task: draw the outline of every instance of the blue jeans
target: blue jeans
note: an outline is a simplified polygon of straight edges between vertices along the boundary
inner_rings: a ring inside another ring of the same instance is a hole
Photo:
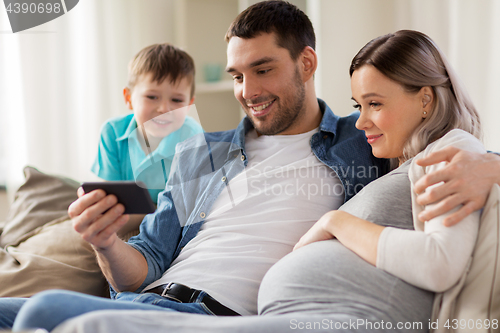
[[[28,299],[26,298],[0,298],[0,330],[10,329],[12,327],[17,314],[22,306]]]
[[[116,300],[97,297],[74,292],[54,290],[42,292],[29,299],[15,298],[6,298],[0,299],[0,329],[6,329],[12,327],[13,331],[24,330],[36,328],[43,328],[50,331],[64,321],[92,311],[105,310],[133,310],[174,311],[201,314],[212,314],[203,304],[198,301],[204,297],[205,293],[201,292],[197,300],[192,303],[179,303],[152,293],[139,294],[130,292],[119,293]]]

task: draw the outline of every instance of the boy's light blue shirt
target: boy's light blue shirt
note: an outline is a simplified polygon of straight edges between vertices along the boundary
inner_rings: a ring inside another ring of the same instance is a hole
[[[164,138],[160,143],[156,150],[147,156],[141,147],[139,140],[144,140],[142,135],[136,135],[138,129],[134,114],[112,118],[104,124],[101,130],[101,137],[97,155],[91,170],[100,178],[111,181],[135,181],[140,180],[145,183],[154,202],[157,202],[158,194],[163,191],[170,172],[171,163],[175,153],[175,145],[196,134],[204,132],[202,128],[193,118],[186,116],[184,123],[181,128]]]

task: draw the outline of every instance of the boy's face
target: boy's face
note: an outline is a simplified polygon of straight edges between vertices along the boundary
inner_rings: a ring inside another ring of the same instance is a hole
[[[163,138],[180,128],[183,124],[189,108],[188,106],[193,103],[194,99],[190,97],[191,91],[191,81],[187,78],[183,78],[174,84],[170,82],[168,76],[160,85],[157,81],[152,81],[152,74],[148,73],[139,77],[136,84],[132,90],[128,88],[124,88],[124,97],[129,109],[133,110],[138,126],[144,125],[145,130],[148,134],[157,138]]]

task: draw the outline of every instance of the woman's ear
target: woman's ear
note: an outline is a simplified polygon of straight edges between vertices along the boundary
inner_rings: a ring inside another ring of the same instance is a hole
[[[300,57],[300,63],[302,67],[303,82],[307,82],[310,78],[312,78],[317,68],[317,62],[318,64],[317,56],[316,52],[310,46],[306,46],[299,57]]]
[[[434,104],[435,98],[433,89],[429,86],[426,86],[421,88],[420,93],[422,104],[423,114],[423,118],[426,118],[432,111],[434,107]]]
[[[131,90],[127,87],[126,86],[123,90],[123,92],[124,100],[127,106],[130,110],[133,110],[133,108],[131,100]]]

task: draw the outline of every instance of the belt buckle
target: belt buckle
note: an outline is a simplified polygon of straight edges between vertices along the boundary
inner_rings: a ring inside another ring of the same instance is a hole
[[[167,294],[172,288],[170,287],[174,284],[176,283],[172,282],[169,282],[165,288],[162,292],[160,296],[173,300],[179,303],[183,303],[183,302],[175,297],[172,296]]]

